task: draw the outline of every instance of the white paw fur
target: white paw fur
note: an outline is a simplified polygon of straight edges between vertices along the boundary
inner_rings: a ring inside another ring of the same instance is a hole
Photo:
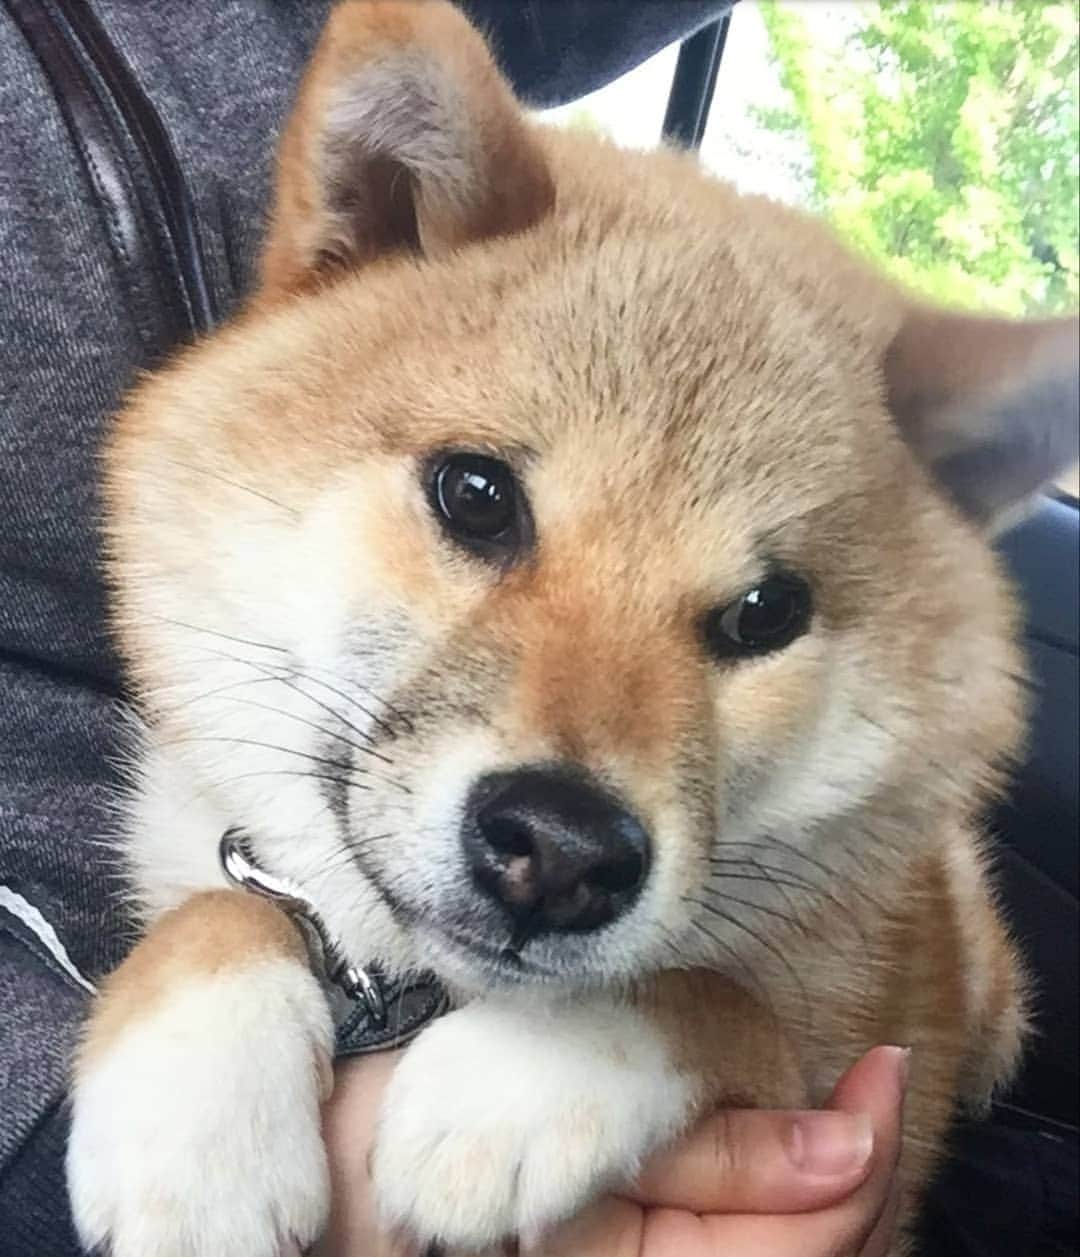
[[[332,1030],[325,1000],[310,973],[294,961],[276,959],[222,975],[207,975],[171,993],[81,1069],[75,1085],[67,1168],[74,1219],[82,1242],[117,1257],[279,1257],[293,1240],[304,1246],[316,1239],[325,1222],[330,1193],[320,1126],[320,1072],[325,1079],[332,1049]]]
[[[530,1243],[556,1222],[572,1214],[606,1186],[632,1177],[647,1154],[677,1133],[689,1116],[694,1098],[691,1084],[675,1072],[662,1039],[648,1021],[631,1008],[600,999],[586,1004],[527,1010],[521,1004],[481,1001],[452,1013],[428,1029],[405,1054],[385,1095],[373,1164],[376,1197],[384,1222],[419,1239],[475,1249],[515,1235]]]

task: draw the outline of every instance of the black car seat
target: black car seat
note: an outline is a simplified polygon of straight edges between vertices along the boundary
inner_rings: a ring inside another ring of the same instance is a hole
[[[1007,803],[998,810],[994,826],[1000,839],[1000,880],[1009,917],[1028,958],[1034,984],[1036,1034],[1020,1080],[1006,1102],[1016,1110],[1075,1130],[1080,1121],[1078,994],[1078,768],[1080,616],[1080,511],[1075,500],[1047,500],[1036,514],[1001,538],[999,547],[1023,597],[1026,612],[1025,635],[1032,684],[1033,718],[1028,754],[1018,772]]]

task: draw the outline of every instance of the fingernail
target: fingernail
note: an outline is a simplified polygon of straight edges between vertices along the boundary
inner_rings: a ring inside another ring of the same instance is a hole
[[[898,1071],[900,1091],[902,1096],[906,1093],[909,1079],[912,1049],[909,1047],[901,1049],[901,1055],[898,1067]]]
[[[854,1172],[867,1164],[873,1150],[873,1130],[869,1115],[835,1112],[806,1113],[793,1121],[788,1142],[788,1150],[791,1161],[803,1173],[826,1177],[833,1177]]]
[[[895,1069],[895,1077],[900,1097],[904,1098],[908,1084],[912,1048],[895,1045],[884,1045],[877,1050],[888,1053]]]

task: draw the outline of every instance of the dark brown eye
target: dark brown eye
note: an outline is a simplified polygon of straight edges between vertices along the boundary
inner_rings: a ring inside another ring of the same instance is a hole
[[[790,573],[774,573],[726,606],[710,612],[705,621],[704,630],[707,646],[716,657],[725,658],[762,654],[781,649],[805,632],[811,620],[812,603],[810,588],[802,578]]]
[[[432,504],[444,526],[454,539],[471,548],[487,551],[517,545],[520,529],[519,493],[514,473],[508,465],[496,459],[473,453],[457,453],[444,458],[435,467],[431,485]]]

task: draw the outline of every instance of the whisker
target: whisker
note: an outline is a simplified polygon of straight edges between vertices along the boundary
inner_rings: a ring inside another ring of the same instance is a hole
[[[713,890],[712,894],[717,894],[728,902],[763,914],[780,921],[792,929],[797,930],[801,928],[799,923],[780,910],[746,900],[726,892]]]
[[[885,905],[879,900],[868,892],[851,876],[826,864],[795,845],[773,834],[764,835],[764,840],[719,840],[714,845],[720,847],[744,848],[764,851],[779,849],[802,861],[823,875],[827,879],[840,882],[870,905],[879,911],[885,912]]]
[[[368,755],[391,767],[394,762],[391,758],[353,740],[346,735],[309,720],[298,714],[272,705],[242,698],[230,700],[240,705],[244,705],[286,717],[304,725],[326,736],[335,738],[360,753]]]
[[[222,475],[216,471],[174,458],[167,458],[167,462],[237,489],[262,500],[280,509],[295,518],[299,518],[300,513],[296,509],[261,491]]]
[[[809,997],[804,984],[789,960],[770,940],[736,917],[725,912],[714,904],[684,895],[680,897],[687,903],[694,904],[743,932],[779,961],[802,992],[804,1000],[808,1002]],[[756,905],[746,905],[752,908]]]
[[[790,870],[776,865],[762,863],[752,856],[743,858],[709,856],[709,864],[720,867],[720,872],[710,873],[709,877],[727,880],[761,881],[776,886],[793,912],[797,912],[796,906],[784,892],[784,888],[801,891],[827,902],[854,925],[862,937],[867,936],[852,908],[828,889],[801,877]],[[742,867],[751,867],[758,870],[758,874],[729,872],[727,866]]]
[[[373,741],[372,735],[358,727],[342,713],[296,684],[297,678],[333,689],[316,677],[310,676],[299,666],[279,664],[267,664],[222,651],[212,651],[216,657],[226,659],[257,670],[263,674],[261,679],[276,681],[312,703],[343,724],[364,741]],[[339,691],[334,691],[357,708],[374,723],[385,730],[391,738],[395,736],[395,731],[353,699]],[[391,760],[372,748],[357,746],[365,754],[380,759],[389,764]]]
[[[266,769],[250,771],[212,782],[207,789],[218,788],[240,781],[257,777],[288,776],[330,782],[339,786],[349,786],[360,791],[370,791],[374,788],[369,784],[327,773],[321,773],[309,770]],[[198,799],[200,794],[192,795],[192,800]]]
[[[312,674],[311,670],[304,668],[296,668],[297,673],[305,679],[330,691],[355,707],[390,737],[397,736],[393,726],[372,712],[354,697],[345,693],[339,688]],[[415,733],[414,723],[385,699],[373,694],[373,698],[391,713],[408,733]],[[329,671],[321,668],[316,670],[321,672]]]
[[[269,676],[274,676],[284,684],[342,722],[360,737],[371,740],[371,735],[357,727],[343,714],[294,683],[300,679],[321,687],[336,695],[359,711],[388,737],[396,738],[396,730],[353,696],[315,675],[307,668],[294,661],[288,665],[278,664],[270,665],[219,652],[224,657],[263,671]],[[392,710],[390,704],[385,700],[373,695],[377,702]],[[410,721],[408,731],[414,731]]]
[[[355,707],[368,719],[378,726],[388,736],[394,737],[395,731],[391,725],[371,711],[351,695],[314,674],[319,671],[338,678],[336,673],[324,668],[298,666],[297,660],[288,666],[288,671],[328,690]],[[158,617],[162,622],[227,641],[250,646],[289,656],[290,652],[283,647],[225,633],[168,617]],[[416,732],[414,724],[401,710],[382,696],[371,694],[373,699],[391,713],[408,733]],[[231,655],[225,655],[237,662],[256,666],[254,661]],[[340,713],[334,713],[341,719]]]
[[[788,880],[759,873],[735,873],[726,870],[710,875],[703,888],[706,893],[713,893],[711,884],[714,879],[722,885],[735,881],[742,881],[764,885],[776,890],[783,900],[792,918],[798,917],[799,910],[788,893],[789,889],[801,890],[805,893],[814,894],[813,889]]]
[[[406,794],[412,794],[411,790],[401,782],[388,778],[369,769],[346,765],[337,759],[254,739],[223,735],[194,735],[187,737],[181,737],[158,743],[159,746],[171,746],[187,744],[220,743],[249,746],[291,755],[338,769],[350,775],[362,775],[392,786]]]
[[[925,742],[917,737],[904,737],[862,708],[854,707],[854,714],[872,727],[894,740],[898,745],[907,750],[913,749],[925,755]],[[931,768],[950,786],[958,785],[957,780],[949,767],[937,758],[927,756],[925,762]],[[898,709],[908,714],[917,714],[914,709],[908,706],[903,706]],[[951,684],[959,683],[960,678],[940,678]]]
[[[280,681],[288,688],[299,694],[342,723],[360,738],[370,742],[375,741],[371,734],[363,730],[342,713],[337,711],[327,703],[306,691],[296,684],[296,679],[306,680],[316,684],[322,684],[324,688],[331,688],[317,678],[308,676],[301,668],[291,668],[289,677],[279,677]],[[395,731],[356,701],[341,693],[341,697],[349,701],[392,739],[397,736]],[[388,757],[370,747],[361,748],[364,753],[374,758],[381,759],[388,764],[392,762]]]
[[[348,834],[345,839],[351,857],[355,858],[356,854],[362,854],[377,843],[387,841],[395,836],[392,831],[370,835],[365,835],[357,840]]]
[[[677,963],[681,963],[682,959],[681,949],[679,945],[678,937],[673,930],[666,926],[658,923],[661,937],[661,941],[666,950],[668,955]]]
[[[707,939],[709,943],[718,948],[746,975],[752,985],[770,1008],[775,1019],[776,1011],[770,993],[746,961],[733,946],[720,938],[700,920],[691,917],[689,924]]]
[[[180,701],[162,708],[171,714],[175,714],[196,703],[204,701],[238,689],[271,682],[277,679],[275,675],[268,674],[228,683],[187,697]],[[239,662],[249,662],[234,656],[227,656],[220,652],[212,652],[221,657],[235,658]],[[155,693],[159,696],[168,691],[160,690]]]
[[[742,859],[709,857],[709,863],[720,870],[716,872],[710,872],[709,877],[736,880],[761,881],[816,895],[823,893],[819,886],[779,866],[762,864],[750,857]],[[751,868],[758,871],[752,873],[736,873],[728,869]]]
[[[247,645],[273,652],[283,654],[290,653],[283,647],[237,636],[194,625],[187,622],[167,617],[158,617],[161,622],[185,629],[197,633],[240,644]]]

